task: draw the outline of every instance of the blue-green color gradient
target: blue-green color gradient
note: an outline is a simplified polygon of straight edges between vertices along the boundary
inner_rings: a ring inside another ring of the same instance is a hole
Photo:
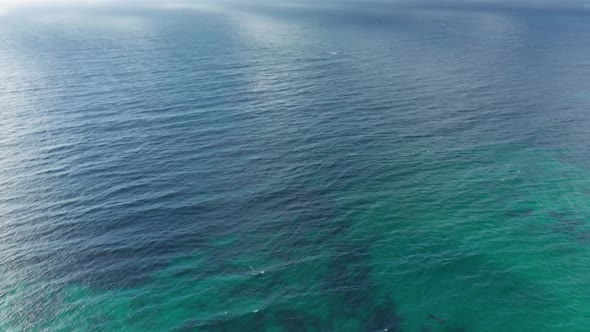
[[[547,8],[524,4],[464,3],[316,3],[233,4],[161,3],[11,9],[0,13],[0,331],[123,331],[282,331],[588,331],[590,320],[590,14],[585,8]]]

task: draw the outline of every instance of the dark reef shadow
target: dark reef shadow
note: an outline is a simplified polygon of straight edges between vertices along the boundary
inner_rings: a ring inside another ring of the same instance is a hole
[[[590,230],[587,229],[587,223],[583,220],[578,217],[575,213],[567,211],[569,212],[549,212],[550,217],[555,221],[550,227],[551,231],[558,234],[562,234],[566,235],[572,239],[579,244],[584,245],[590,244]]]

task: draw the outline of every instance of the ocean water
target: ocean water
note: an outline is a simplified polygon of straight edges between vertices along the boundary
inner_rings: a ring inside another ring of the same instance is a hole
[[[437,3],[373,4],[365,3],[205,4],[165,3],[0,10],[0,331],[587,331],[590,324],[590,14],[583,8],[548,8],[524,4]]]

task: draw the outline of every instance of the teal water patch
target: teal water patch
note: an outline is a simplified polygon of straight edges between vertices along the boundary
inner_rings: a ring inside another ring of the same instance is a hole
[[[590,297],[583,292],[575,292],[585,286],[590,270],[583,262],[587,261],[590,248],[585,240],[588,224],[582,221],[590,217],[586,188],[590,185],[587,171],[556,161],[542,150],[500,146],[468,152],[460,159],[441,158],[444,162],[432,161],[433,170],[413,179],[416,183],[404,190],[404,195],[396,195],[395,190],[379,189],[377,194],[383,196],[380,204],[364,213],[364,221],[354,227],[356,237],[383,234],[371,247],[371,267],[380,291],[395,298],[409,332],[422,329],[445,330],[452,328],[478,331],[537,330],[578,330],[589,323],[586,319]],[[383,182],[382,188],[396,186],[390,182]],[[445,324],[428,317],[443,317]],[[571,211],[565,217],[557,211]]]
[[[334,222],[349,225],[332,235],[307,233],[308,243],[289,243],[285,234],[269,232],[261,243],[252,243],[259,251],[236,251],[234,245],[244,245],[243,240],[228,236],[214,240],[209,251],[176,259],[140,286],[123,289],[104,290],[72,285],[65,287],[57,298],[57,310],[33,329],[39,331],[147,331],[385,331],[494,331],[551,330],[578,331],[589,324],[590,297],[584,291],[590,278],[590,244],[587,240],[590,207],[588,203],[589,172],[555,160],[545,151],[520,147],[493,146],[470,151],[455,159],[433,155],[426,158],[427,169],[410,177],[395,175],[394,168],[373,179],[361,179],[331,193],[333,201],[339,202]],[[3,314],[15,310],[15,300],[31,290],[14,288],[0,303]],[[19,330],[13,320],[3,320],[3,330]],[[214,254],[225,250],[235,252],[219,261]],[[362,162],[382,164],[382,157],[366,158]],[[290,247],[276,250],[281,241]],[[288,260],[283,254],[287,248],[291,252]]]

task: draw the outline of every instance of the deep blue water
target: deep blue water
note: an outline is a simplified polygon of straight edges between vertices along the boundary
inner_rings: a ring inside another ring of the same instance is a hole
[[[590,324],[590,202],[590,11],[576,5],[541,7],[530,4],[420,3],[391,4],[319,3],[281,4],[163,4],[13,9],[0,15],[0,331],[447,331],[584,331]]]

